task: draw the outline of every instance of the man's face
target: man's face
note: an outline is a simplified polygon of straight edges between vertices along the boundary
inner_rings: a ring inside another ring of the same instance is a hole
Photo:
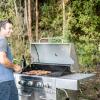
[[[8,37],[10,37],[12,32],[13,32],[12,28],[12,24],[8,23],[6,23],[4,29],[2,26],[1,31],[3,35],[3,36]]]

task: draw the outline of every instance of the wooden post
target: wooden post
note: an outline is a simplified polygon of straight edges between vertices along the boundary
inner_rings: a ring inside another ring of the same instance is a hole
[[[24,13],[24,23],[26,26],[27,32],[28,30],[28,11],[27,4],[27,0],[24,0],[24,6],[25,4]]]
[[[65,21],[66,21],[65,18],[65,0],[62,0],[63,10],[63,41],[61,42],[64,42],[65,32],[65,24],[66,26]]]
[[[66,18],[65,5],[69,3],[68,2],[71,0],[62,0],[63,10],[63,42],[68,42],[69,40],[69,32],[68,27],[69,21],[69,17],[67,15],[67,21]],[[67,33],[66,34],[66,32],[67,32]],[[66,38],[66,39],[65,40],[65,38]]]
[[[29,41],[32,42],[32,31],[31,22],[32,24],[31,17],[31,0],[28,0],[28,33]]]
[[[18,19],[18,9],[16,4],[16,0],[14,0],[14,5],[15,13]]]
[[[35,28],[36,36],[36,41],[37,43],[39,38],[38,33],[38,0],[36,0],[36,30]]]

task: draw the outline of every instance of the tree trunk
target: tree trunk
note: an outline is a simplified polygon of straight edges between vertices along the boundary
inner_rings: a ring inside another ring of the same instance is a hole
[[[32,42],[32,31],[31,22],[32,24],[31,17],[31,0],[28,0],[28,33],[29,41]]]
[[[35,28],[36,36],[36,42],[38,42],[38,0],[36,0],[36,30]]]
[[[16,16],[18,16],[18,9],[16,4],[16,0],[14,0],[14,4],[15,12]]]
[[[24,6],[25,4],[24,13],[24,22],[26,30],[28,30],[28,11],[27,4],[27,0],[24,0]]]
[[[65,17],[65,2],[66,1],[62,0],[63,10],[63,41],[64,43],[65,31],[66,30],[65,27],[66,29],[65,24],[66,26],[65,20],[66,22]]]

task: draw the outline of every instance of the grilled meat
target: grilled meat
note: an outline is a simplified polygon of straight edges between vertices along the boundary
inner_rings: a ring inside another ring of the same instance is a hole
[[[46,75],[51,73],[51,71],[39,70],[30,70],[32,71],[24,72],[23,71],[24,74],[31,75]]]

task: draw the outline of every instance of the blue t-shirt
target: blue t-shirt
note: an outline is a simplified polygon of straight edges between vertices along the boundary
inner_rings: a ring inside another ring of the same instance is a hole
[[[7,67],[1,64],[0,65],[0,82],[11,81],[9,80],[14,80],[13,70],[11,68],[7,68]],[[8,58],[12,63],[13,59],[10,48],[9,47],[8,43],[6,39],[7,38],[1,37],[0,38],[0,52],[2,52],[2,51],[6,53]]]

